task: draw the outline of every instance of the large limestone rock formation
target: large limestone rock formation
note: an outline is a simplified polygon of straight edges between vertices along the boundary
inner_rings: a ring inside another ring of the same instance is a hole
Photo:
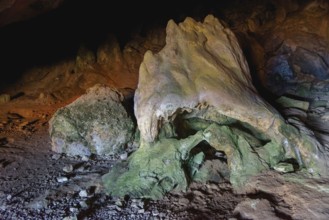
[[[98,85],[88,90],[88,92],[69,105],[58,110],[54,115],[50,121],[50,134],[52,142],[52,150],[59,153],[65,153],[69,155],[89,155],[93,153],[100,155],[109,155],[117,153],[125,147],[125,145],[131,141],[134,133],[134,124],[121,103],[124,99],[122,94],[108,87]]]
[[[235,187],[240,186],[251,176],[267,169],[274,169],[280,172],[293,172],[299,170],[303,170],[315,176],[325,172],[325,164],[321,163],[321,156],[318,152],[317,142],[307,135],[301,135],[297,129],[287,124],[277,111],[263,100],[254,88],[246,61],[234,35],[229,29],[224,27],[214,16],[207,16],[202,24],[190,18],[177,25],[173,21],[169,21],[167,28],[166,46],[156,55],[148,50],[141,65],[138,88],[135,94],[135,113],[140,133],[140,148],[125,163],[119,164],[108,174],[103,177],[106,189],[113,195],[123,196],[127,194],[134,197],[144,197],[159,198],[164,193],[173,189],[183,189],[187,187],[189,182],[196,179],[206,181],[212,179],[217,175],[230,180]],[[212,159],[217,155],[222,163],[216,163],[215,160],[205,161],[209,155],[209,149],[213,150]],[[213,169],[203,169],[206,166]]]

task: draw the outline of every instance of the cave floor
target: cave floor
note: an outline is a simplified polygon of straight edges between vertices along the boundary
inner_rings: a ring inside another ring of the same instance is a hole
[[[219,218],[224,219],[232,216],[233,210],[243,196],[234,194],[230,185],[226,183],[205,185],[199,184],[193,184],[190,190],[184,193],[180,192],[173,193],[158,201],[152,201],[147,199],[113,198],[104,193],[101,182],[100,177],[107,172],[120,157],[106,157],[93,156],[89,158],[71,157],[52,152],[48,130],[48,121],[56,109],[65,104],[51,105],[36,105],[32,102],[27,105],[28,100],[14,100],[2,106],[0,113],[0,219],[7,219],[132,219],[200,219]]]
[[[318,179],[312,179],[299,174],[292,173],[283,175],[272,170],[252,178],[242,190],[234,190],[229,183],[224,182],[219,184],[211,183],[204,184],[192,183],[187,192],[173,192],[165,196],[162,200],[154,201],[147,199],[113,198],[104,193],[100,177],[108,171],[120,159],[120,155],[113,157],[92,156],[88,158],[78,157],[71,157],[52,152],[48,130],[48,122],[52,115],[58,108],[67,104],[62,102],[42,105],[27,98],[19,98],[2,105],[0,109],[0,219],[144,219],[315,219],[326,219],[329,215],[329,180],[324,178]]]

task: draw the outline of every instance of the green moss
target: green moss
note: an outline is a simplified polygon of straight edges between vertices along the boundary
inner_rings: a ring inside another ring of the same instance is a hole
[[[275,142],[276,141],[272,141],[263,146],[263,148],[259,149],[257,151],[260,156],[269,166],[270,167],[274,167],[276,164],[285,159],[285,153],[284,149],[282,145]]]
[[[309,174],[313,176],[328,175],[325,163],[321,157],[317,144],[314,139],[306,135],[301,135],[297,129],[292,126],[287,124],[283,124],[280,128],[281,133],[287,138],[288,152],[286,152],[286,158],[294,158],[299,164],[301,168],[305,168]]]
[[[144,143],[143,142],[139,149],[130,156],[128,162],[123,162],[118,164],[107,174],[102,177],[104,185],[108,193],[114,196],[122,197],[126,195],[133,197],[159,199],[167,192],[173,189],[182,190],[186,190],[188,183],[183,165],[187,162],[189,151],[200,142],[203,140],[202,136],[202,132],[198,132],[198,133],[185,139],[180,140],[174,139],[161,139],[157,142],[152,144]]]
[[[199,153],[191,157],[190,158],[188,162],[188,167],[189,175],[193,180],[194,178],[194,177],[197,173],[199,170],[201,166],[204,161],[205,155],[203,152],[199,152]]]
[[[241,186],[250,176],[257,174],[264,170],[269,168],[266,162],[263,161],[258,154],[254,151],[246,140],[241,136],[239,136],[238,141],[236,146],[236,150],[233,154],[233,155],[230,166],[231,168],[231,173],[230,180],[233,185],[237,187]]]
[[[165,131],[159,140],[150,144],[141,142],[141,146],[129,159],[128,163],[126,162],[119,164],[108,174],[103,177],[104,184],[108,192],[112,195],[121,197],[127,195],[134,197],[143,197],[155,199],[161,198],[165,193],[174,189],[185,190],[188,185],[190,178],[195,181],[219,181],[224,178],[228,178],[234,187],[241,187],[248,179],[248,178],[261,172],[272,168],[281,172],[290,172],[295,171],[295,167],[294,160],[299,161],[297,150],[301,148],[303,155],[302,161],[307,160],[308,168],[316,167],[316,161],[312,159],[312,155],[308,157],[304,155],[305,152],[313,153],[313,144],[307,138],[300,135],[297,129],[289,125],[282,124],[279,131],[281,132],[271,140],[266,134],[262,134],[249,126],[244,127],[244,124],[230,124],[231,127],[214,123],[209,125],[208,121],[193,118],[187,123],[191,126],[205,129],[185,139],[163,138],[172,132],[173,127],[168,125],[164,126]],[[202,140],[208,141],[209,145],[219,151],[225,152],[227,159],[227,165],[218,160],[205,160],[205,153],[201,152],[189,157],[189,152]],[[276,142],[283,138],[282,143]]]

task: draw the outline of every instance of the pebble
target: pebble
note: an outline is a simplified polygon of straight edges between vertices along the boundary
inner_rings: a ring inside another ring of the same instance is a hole
[[[5,211],[7,208],[8,207],[4,204],[0,204],[0,209],[1,211]]]
[[[81,159],[83,161],[89,161],[89,157],[84,155],[83,155]]]
[[[122,160],[126,160],[128,156],[128,153],[126,152],[122,154],[121,153],[120,158]]]
[[[159,215],[159,211],[157,210],[153,210],[152,213],[153,216],[158,216]]]
[[[86,202],[84,201],[80,201],[79,203],[82,208],[88,208],[88,206]]]
[[[71,165],[67,165],[63,167],[63,171],[67,173],[71,173],[73,170],[73,166],[70,164]]]
[[[141,200],[138,204],[139,207],[142,208],[144,207],[144,202],[142,201]]]
[[[27,204],[27,207],[32,209],[39,210],[45,208],[47,208],[47,204],[48,205],[46,200],[44,199],[37,199],[31,202],[32,203]]]
[[[185,198],[180,198],[178,201],[179,204],[182,205],[187,205],[189,202],[189,200]]]
[[[68,180],[68,178],[66,177],[57,177],[57,181],[60,183],[67,182]]]
[[[108,214],[111,216],[115,216],[117,213],[118,212],[114,210],[110,210],[109,212],[108,210]]]
[[[77,220],[77,216],[67,216],[62,219],[64,220]]]
[[[69,208],[70,212],[77,213],[78,211],[78,209],[73,207],[71,207]]]
[[[81,166],[77,168],[76,171],[81,172],[82,172],[86,169],[85,168],[84,166]]]
[[[220,152],[217,151],[215,154],[216,157],[221,158],[226,158],[226,155],[224,153]]]
[[[61,155],[59,154],[53,154],[52,157],[53,160],[57,160],[61,158]]]
[[[138,209],[138,214],[142,214],[146,211],[144,209],[140,209],[139,211]]]
[[[116,206],[120,206],[120,207],[124,205],[122,204],[121,200],[117,200],[115,203]]]
[[[82,190],[79,192],[79,196],[85,198],[83,197],[88,197],[88,194],[86,190]]]

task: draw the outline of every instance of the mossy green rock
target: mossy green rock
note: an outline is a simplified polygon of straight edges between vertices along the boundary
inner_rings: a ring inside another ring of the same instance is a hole
[[[131,155],[127,161],[116,164],[109,174],[106,174],[103,178],[104,185],[108,193],[114,196],[123,197],[126,195],[137,198],[145,198],[160,199],[165,193],[174,189],[179,190],[185,190],[188,185],[188,175],[183,167],[187,163],[189,158],[188,156],[191,149],[204,139],[201,131],[185,139],[178,140],[173,138],[161,139],[154,143],[142,143],[139,149]]]
[[[50,135],[52,143],[52,150],[59,153],[65,153],[69,155],[89,155],[91,154],[106,155],[114,154],[120,151],[132,140],[134,132],[134,124],[132,120],[128,115],[121,103],[123,97],[119,92],[107,87],[98,85],[92,88],[85,94],[69,105],[58,110],[54,115],[50,121]]]
[[[173,189],[185,189],[190,181],[209,181],[218,180],[222,177],[229,180],[236,189],[244,185],[247,179],[264,171],[276,168],[278,164],[287,163],[292,165],[285,170],[306,170],[311,176],[328,175],[326,157],[318,148],[316,139],[292,126],[286,123],[282,116],[260,96],[253,85],[248,66],[237,40],[232,32],[218,21],[215,17],[208,15],[202,23],[189,18],[179,24],[169,20],[166,31],[167,35],[166,45],[158,54],[146,53],[140,68],[138,87],[135,93],[134,101],[134,109],[140,135],[140,148],[125,162],[119,164],[103,178],[105,188],[109,194],[119,196],[129,195],[133,197],[140,197],[159,198],[165,193]],[[211,160],[204,157],[207,146],[204,142],[208,142],[208,147],[226,155],[227,159],[222,161]],[[182,151],[186,145],[184,140],[194,139],[196,134],[203,134],[201,144],[196,143],[188,145],[188,150]],[[309,106],[303,102],[293,102],[285,100],[284,104],[305,109]],[[167,165],[163,161],[171,161]]]

